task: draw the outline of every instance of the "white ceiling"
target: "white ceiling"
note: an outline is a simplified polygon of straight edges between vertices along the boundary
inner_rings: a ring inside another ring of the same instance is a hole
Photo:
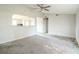
[[[76,14],[78,10],[79,6],[78,4],[48,4],[52,7],[49,8],[50,11],[49,12],[45,12],[45,13],[56,14]],[[40,10],[34,8],[39,8],[34,4],[29,4],[25,6],[27,6],[27,7],[32,8],[32,10],[38,11]]]

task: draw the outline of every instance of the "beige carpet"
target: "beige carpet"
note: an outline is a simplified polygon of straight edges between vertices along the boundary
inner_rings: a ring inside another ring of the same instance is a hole
[[[0,44],[0,54],[74,54],[75,52],[75,54],[79,53],[79,49],[77,45],[72,41],[71,40],[70,38],[61,38],[63,37],[60,38],[55,36],[45,35],[36,35],[26,38],[20,39],[15,41],[2,44]]]

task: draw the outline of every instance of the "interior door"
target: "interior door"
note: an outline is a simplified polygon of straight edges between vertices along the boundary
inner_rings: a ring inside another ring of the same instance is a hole
[[[39,33],[43,33],[43,18],[38,17],[36,23],[38,24],[36,26],[38,34]]]

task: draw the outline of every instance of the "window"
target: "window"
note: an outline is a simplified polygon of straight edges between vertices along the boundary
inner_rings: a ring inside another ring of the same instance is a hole
[[[34,26],[35,24],[35,19],[32,17],[20,15],[13,15],[12,18],[12,25],[21,26]]]

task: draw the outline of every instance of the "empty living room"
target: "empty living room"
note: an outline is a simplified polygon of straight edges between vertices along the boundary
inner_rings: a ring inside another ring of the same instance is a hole
[[[79,4],[0,4],[0,54],[79,54]]]

